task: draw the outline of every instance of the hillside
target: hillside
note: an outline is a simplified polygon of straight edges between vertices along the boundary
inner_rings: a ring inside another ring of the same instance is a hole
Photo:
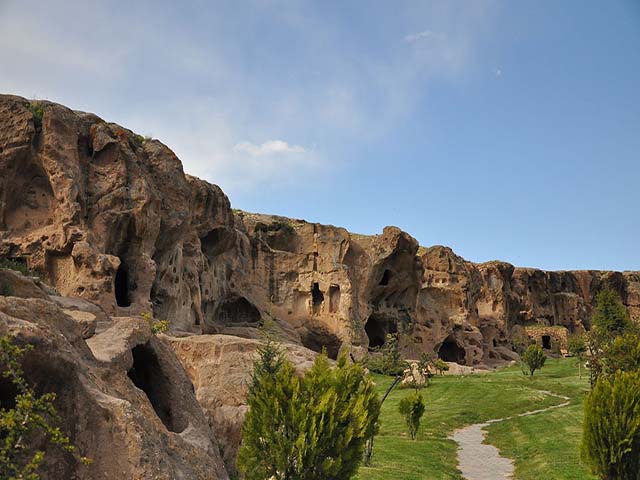
[[[13,294],[0,299],[0,334],[9,333],[23,343],[37,342],[27,374],[39,380],[46,364],[52,367],[53,386],[65,390],[59,401],[75,442],[98,461],[89,467],[88,478],[213,478],[227,478],[239,439],[246,381],[262,324],[272,324],[300,369],[324,347],[333,359],[343,349],[360,358],[369,348],[383,345],[387,334],[397,332],[404,357],[417,358],[422,352],[435,353],[445,360],[481,370],[517,358],[512,347],[514,337],[528,334],[548,336],[559,349],[566,334],[585,330],[596,294],[605,287],[617,291],[633,317],[640,317],[640,272],[573,271],[553,272],[517,267],[503,262],[471,263],[442,246],[422,247],[410,234],[392,226],[375,236],[355,235],[342,228],[282,217],[232,210],[229,199],[219,187],[184,173],[182,164],[169,147],[88,113],[78,112],[51,102],[31,102],[21,97],[2,95],[0,99],[0,255],[36,272],[44,281],[31,280],[4,270],[2,278]],[[153,335],[141,314],[169,321],[168,335]],[[70,458],[57,460],[59,479],[79,469]],[[123,448],[107,456],[106,445],[117,445]],[[557,338],[548,332],[553,328],[565,332]]]

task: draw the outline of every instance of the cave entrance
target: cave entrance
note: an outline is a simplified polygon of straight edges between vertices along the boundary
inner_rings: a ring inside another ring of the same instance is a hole
[[[244,325],[251,324],[258,324],[261,320],[261,314],[257,307],[256,307],[244,297],[239,297],[224,301],[216,310],[214,318],[214,322],[225,326],[236,324]]]
[[[466,353],[464,348],[459,345],[456,340],[449,336],[442,344],[438,352],[438,357],[443,360],[447,362],[454,362],[463,365],[465,364]]]
[[[329,309],[330,313],[335,313],[339,310],[341,294],[339,285],[331,285],[329,289]]]
[[[179,434],[182,429],[178,429],[175,424],[169,391],[169,382],[164,374],[156,353],[152,347],[148,344],[135,346],[132,350],[133,365],[127,374],[134,384],[145,393],[157,415],[168,430]]]
[[[392,273],[390,270],[386,269],[383,273],[382,277],[379,283],[379,285],[383,286],[387,286],[392,277]]]
[[[335,360],[337,359],[342,343],[338,336],[332,333],[323,327],[308,327],[307,332],[301,335],[301,339],[303,346],[316,352],[321,353],[325,349],[328,357]]]
[[[387,334],[397,333],[397,327],[396,322],[392,319],[391,319],[374,314],[370,316],[365,325],[365,331],[369,340],[369,348],[371,349],[383,346],[386,342]]]
[[[116,273],[114,285],[115,294],[117,305],[120,307],[129,307],[131,304],[129,288],[129,274],[128,269],[124,261],[121,260],[121,262]]]
[[[324,295],[320,289],[319,284],[320,283],[314,282],[312,288],[311,292],[312,296],[312,308],[314,315],[320,312],[322,304],[324,301]]]
[[[551,339],[550,335],[543,335],[541,338],[542,342],[542,345],[543,349],[551,350]]]
[[[0,409],[9,410],[15,408],[16,404],[16,397],[19,393],[18,389],[14,383],[10,379],[0,375]]]

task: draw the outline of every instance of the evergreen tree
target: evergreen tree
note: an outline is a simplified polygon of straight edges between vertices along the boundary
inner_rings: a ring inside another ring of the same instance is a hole
[[[601,332],[612,336],[622,335],[626,330],[632,326],[628,312],[617,293],[611,290],[603,290],[596,295],[596,305],[593,313],[591,319],[592,326]]]
[[[591,318],[592,328],[587,337],[587,343],[590,356],[589,362],[591,386],[594,387],[597,380],[607,366],[606,355],[608,349],[616,337],[629,333],[636,332],[637,328],[631,320],[627,311],[616,292],[609,290],[602,290],[596,297],[596,305]],[[612,367],[609,361],[608,367]]]
[[[522,361],[524,365],[526,365],[529,370],[530,375],[533,377],[535,371],[543,367],[546,360],[546,357],[542,348],[538,345],[530,345],[527,349],[522,356]]]
[[[640,372],[618,372],[611,377],[599,377],[595,387],[585,400],[584,409],[584,420],[582,446],[582,456],[584,461],[591,466],[592,471],[603,480],[638,480],[640,476]]]
[[[634,333],[626,333],[623,335],[618,336],[605,346],[601,360],[602,366],[602,373],[606,375],[611,375],[618,371],[629,372],[640,369],[640,337]]]
[[[347,363],[346,356],[341,354],[334,368],[324,354],[317,357],[312,368],[301,378],[274,344],[268,342],[260,351],[260,359],[255,363],[248,398],[248,411],[243,428],[243,438],[238,460],[239,469],[244,473],[247,480],[262,480],[272,478],[276,480],[346,480],[354,476],[361,461],[366,439],[374,433],[379,412],[379,402],[373,387],[360,366]]]
[[[423,416],[425,409],[425,405],[423,397],[418,391],[414,391],[413,393],[401,399],[399,403],[399,412],[404,417],[408,427],[410,435],[412,440],[415,440],[420,424],[421,417]]]

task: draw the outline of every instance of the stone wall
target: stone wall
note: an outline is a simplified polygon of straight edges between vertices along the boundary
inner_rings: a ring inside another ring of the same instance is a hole
[[[525,327],[526,333],[531,340],[545,350],[561,353],[566,356],[568,352],[568,332],[567,328],[559,326],[551,327],[533,326]]]

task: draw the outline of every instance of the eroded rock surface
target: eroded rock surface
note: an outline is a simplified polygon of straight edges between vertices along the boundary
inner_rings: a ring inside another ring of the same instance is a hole
[[[445,247],[422,248],[410,235],[392,226],[375,236],[356,235],[341,228],[281,217],[231,211],[228,199],[217,186],[184,174],[179,158],[158,140],[147,140],[126,129],[94,116],[48,102],[38,102],[45,113],[40,121],[29,109],[30,102],[19,97],[0,96],[0,254],[27,262],[30,267],[42,273],[62,295],[79,297],[97,303],[111,316],[135,316],[143,311],[168,320],[174,333],[230,334],[257,339],[257,327],[269,320],[287,340],[336,357],[341,348],[350,348],[354,355],[383,344],[388,333],[399,333],[404,356],[416,358],[422,352],[437,352],[444,360],[472,366],[513,359],[510,336],[519,325],[562,325],[572,332],[586,328],[596,293],[604,287],[617,290],[633,316],[640,317],[640,272],[550,272],[515,267],[504,262],[470,263]]]
[[[386,343],[387,334],[397,333],[403,356],[416,359],[423,352],[435,353],[467,372],[518,358],[512,348],[512,338],[532,326],[564,326],[570,333],[586,329],[596,294],[605,287],[617,291],[633,317],[640,318],[640,272],[569,271],[553,272],[515,267],[504,262],[470,263],[446,247],[421,247],[413,237],[395,227],[386,227],[380,235],[364,236],[337,227],[288,218],[234,211],[221,188],[185,174],[180,161],[168,147],[88,113],[78,112],[50,102],[37,102],[44,115],[34,114],[33,103],[20,97],[0,95],[0,256],[24,263],[43,277],[45,283],[0,268],[0,334],[11,334],[18,342],[38,345],[26,360],[25,371],[38,388],[58,392],[58,404],[72,439],[94,463],[82,471],[70,456],[49,455],[51,478],[227,478],[218,447],[231,467],[237,450],[248,380],[259,339],[259,327],[267,325],[286,343],[288,355],[301,370],[324,348],[332,359],[345,349],[355,358]],[[169,321],[171,336],[152,336],[145,313]]]
[[[195,397],[192,385],[183,368],[165,339],[152,335],[147,320],[114,318],[111,328],[86,340],[84,326],[49,298],[23,298],[12,296],[0,296],[0,336],[8,336],[17,344],[34,346],[23,358],[25,377],[38,393],[52,392],[56,394],[55,406],[62,419],[62,429],[78,449],[78,456],[66,453],[54,446],[48,446],[42,473],[48,479],[76,478],[85,479],[228,479],[219,450],[218,441]],[[0,387],[0,403],[10,406],[12,390],[4,381]],[[93,461],[86,466],[79,463],[79,454]]]
[[[167,338],[184,367],[195,387],[196,396],[221,439],[221,447],[226,465],[230,471],[234,470],[236,457],[241,437],[241,428],[247,408],[246,397],[254,362],[257,357],[257,349],[263,344],[261,340],[249,339],[226,335],[202,335],[179,338]],[[287,357],[295,366],[298,372],[302,372],[310,368],[316,355],[313,351],[297,345],[285,343],[281,345]]]

